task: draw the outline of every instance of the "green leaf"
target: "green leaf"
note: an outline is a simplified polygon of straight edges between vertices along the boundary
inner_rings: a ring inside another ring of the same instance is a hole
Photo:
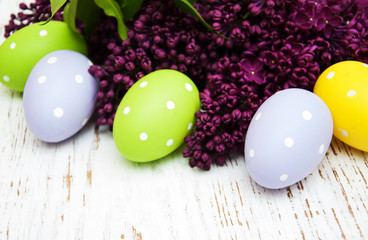
[[[95,0],[96,5],[103,9],[106,15],[111,16],[116,18],[118,26],[118,33],[122,40],[126,40],[127,38],[127,28],[124,23],[124,19],[123,14],[121,10],[120,5],[114,0]]]
[[[122,4],[121,3],[122,11],[124,16],[124,20],[127,21],[133,18],[136,12],[140,9],[143,2],[143,0],[124,0]]]
[[[101,15],[102,11],[95,3],[93,0],[78,0],[77,12],[76,14],[78,19],[82,21],[84,25],[83,33],[88,40],[93,34],[99,22],[99,16]]]
[[[67,0],[50,0],[51,8],[51,14],[52,14],[49,20],[48,21],[52,19],[52,18],[59,9],[65,4]]]
[[[64,8],[64,20],[68,25],[71,29],[77,32],[79,32],[78,31],[75,26],[76,17],[78,2],[78,0],[70,0],[70,4],[69,2]]]
[[[199,20],[205,27],[219,36],[227,39],[228,38],[224,36],[213,29],[201,16],[196,10],[191,3],[191,2],[195,2],[192,0],[173,0],[176,5],[184,12],[191,15]]]
[[[196,2],[196,0],[195,0],[187,0],[192,4]]]

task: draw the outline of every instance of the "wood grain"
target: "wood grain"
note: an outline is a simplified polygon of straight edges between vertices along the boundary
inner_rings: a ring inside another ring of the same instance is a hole
[[[110,132],[105,129],[97,131],[92,121],[74,137],[59,144],[47,144],[38,140],[29,132],[23,116],[22,95],[8,90],[5,86],[0,86],[0,239],[268,239],[368,239],[368,170],[367,153],[354,149],[335,139],[318,169],[302,181],[288,188],[279,190],[269,190],[261,187],[251,180],[246,170],[243,156],[233,156],[224,167],[213,166],[209,172],[189,168],[187,160],[181,157],[181,148],[167,157],[155,162],[143,164],[132,163],[124,159],[116,149]],[[18,11],[16,1],[8,1],[0,0],[1,32],[10,13]]]

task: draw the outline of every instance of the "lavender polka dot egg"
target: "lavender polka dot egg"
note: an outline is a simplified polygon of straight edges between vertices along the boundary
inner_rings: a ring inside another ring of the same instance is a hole
[[[254,181],[264,187],[272,189],[277,189],[287,187],[305,178],[319,165],[327,151],[331,142],[333,130],[333,123],[330,111],[325,103],[316,95],[306,90],[293,88],[281,91],[272,96],[264,102],[254,115],[247,132],[245,142],[245,154],[246,166],[250,175]]]
[[[68,50],[59,50],[48,54],[39,61],[32,70],[27,80],[24,91],[23,98],[23,102],[25,119],[30,130],[36,137],[45,142],[60,142],[70,137],[80,130],[88,121],[94,110],[99,83],[93,76],[89,74],[88,70],[92,63],[83,55],[77,52]]]

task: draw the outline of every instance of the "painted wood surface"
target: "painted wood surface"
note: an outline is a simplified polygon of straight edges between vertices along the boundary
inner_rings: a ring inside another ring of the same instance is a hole
[[[0,90],[0,239],[185,239],[368,239],[368,154],[350,147],[335,139],[318,169],[302,181],[288,188],[280,190],[268,190],[261,187],[251,180],[246,170],[243,156],[233,156],[224,167],[213,166],[210,172],[190,168],[186,159],[182,159],[181,152],[182,148],[165,158],[152,163],[138,164],[125,160],[116,149],[110,132],[105,129],[96,130],[92,121],[73,138],[58,144],[47,144],[36,139],[28,129],[23,116],[22,94],[14,92],[1,85]],[[11,12],[17,12],[19,0],[0,0],[0,15],[1,37]]]

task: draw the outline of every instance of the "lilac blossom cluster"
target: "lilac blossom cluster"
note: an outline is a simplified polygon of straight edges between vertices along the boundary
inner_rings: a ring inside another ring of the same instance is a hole
[[[39,22],[46,21],[51,17],[51,6],[49,0],[36,0],[35,2],[28,5],[24,3],[19,4],[19,8],[22,10],[16,14],[11,14],[9,22],[5,27],[5,31],[4,36],[6,38],[10,36],[14,32],[20,29],[33,23]],[[58,11],[53,18],[55,20],[63,20],[62,12]]]
[[[208,50],[215,49],[220,53],[214,71],[207,72],[206,88],[201,92],[202,111],[196,114],[197,120],[195,136],[187,136],[185,140],[188,148],[183,151],[183,155],[189,158],[190,165],[208,170],[213,162],[222,165],[229,154],[233,152],[243,152],[244,138],[251,119],[258,107],[270,96],[279,90],[292,87],[297,87],[312,90],[317,79],[322,71],[336,62],[351,59],[368,62],[368,55],[367,32],[368,28],[367,15],[368,10],[365,1],[346,0],[342,1],[324,0],[263,0],[251,1],[199,0],[196,6],[206,21],[210,22],[214,29],[229,37],[229,40],[217,37],[207,44]]]
[[[195,19],[177,9],[171,1],[147,0],[131,22],[127,23],[129,29],[128,40],[121,41],[116,32],[116,24],[114,19],[103,16],[95,34],[90,40],[89,45],[91,58],[101,64],[92,66],[89,71],[101,80],[96,109],[98,126],[107,125],[112,129],[114,116],[121,99],[129,88],[142,77],[152,71],[164,68],[176,69],[187,75],[199,86],[202,110],[196,113],[197,121],[194,134],[185,138],[187,149],[183,151],[183,156],[189,159],[189,166],[209,170],[212,164],[224,165],[230,153],[242,153],[244,145],[244,138],[250,122],[256,110],[270,96],[281,89],[296,87],[312,90],[318,77],[323,70],[336,62],[352,59],[368,63],[368,1],[358,0],[260,0],[239,1],[233,0],[197,0],[194,6],[204,19],[217,31],[228,38],[223,38],[207,30]],[[38,4],[46,4],[39,0]]]
[[[150,1],[145,6],[137,15],[136,19],[128,25],[130,29],[128,32],[128,40],[122,41],[118,41],[118,37],[108,41],[107,46],[107,55],[106,59],[102,65],[95,65],[90,68],[90,73],[96,76],[101,80],[100,85],[100,89],[97,99],[97,126],[108,125],[112,130],[113,121],[118,105],[128,89],[137,81],[142,77],[153,71],[161,69],[172,69],[177,70],[186,74],[193,80],[200,89],[204,88],[207,76],[206,74],[210,67],[207,61],[209,58],[198,43],[211,35],[201,28],[193,27],[199,24],[193,18],[185,14],[176,8],[174,4],[170,0],[166,5],[159,1]],[[115,26],[114,22],[109,18],[104,18],[105,23],[98,26],[101,33],[95,36],[104,35],[105,29]],[[217,58],[216,52],[214,50],[213,61]],[[97,37],[96,40],[101,41]]]

